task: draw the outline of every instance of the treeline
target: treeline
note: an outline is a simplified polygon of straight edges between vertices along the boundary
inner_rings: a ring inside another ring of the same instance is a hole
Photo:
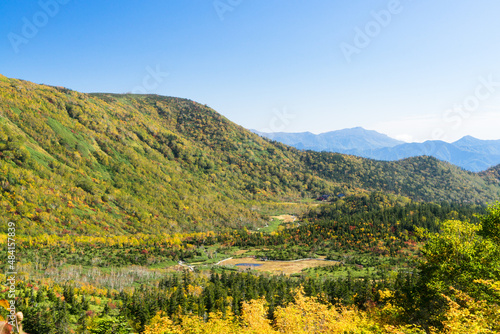
[[[310,211],[304,215],[304,221],[298,226],[281,230],[271,234],[239,232],[235,244],[242,247],[255,246],[262,246],[278,248],[266,253],[269,259],[290,260],[318,255],[326,255],[330,258],[337,259],[335,253],[353,250],[375,254],[388,255],[394,256],[403,249],[413,246],[417,240],[414,235],[415,228],[424,228],[435,233],[439,228],[439,222],[449,219],[456,219],[478,223],[478,215],[486,213],[484,206],[443,202],[439,204],[418,202],[409,202],[403,203],[395,201],[380,193],[373,193],[368,196],[348,196],[326,205],[322,205]]]
[[[440,222],[450,219],[455,219],[478,223],[478,215],[485,214],[485,207],[474,205],[442,202],[438,204],[430,203],[403,201],[378,193],[373,193],[366,196],[347,196],[330,203],[319,206],[303,215],[300,223],[290,223],[276,232],[268,233],[245,230],[228,230],[223,232],[147,235],[97,237],[44,235],[37,237],[18,237],[18,247],[24,261],[36,263],[42,268],[52,267],[55,263],[86,266],[97,265],[104,267],[120,267],[130,265],[145,265],[149,266],[170,261],[188,261],[199,258],[208,259],[206,248],[215,246],[218,253],[223,254],[230,248],[235,246],[244,248],[263,247],[268,250],[260,252],[261,257],[273,260],[292,260],[311,257],[324,256],[328,259],[339,260],[339,254],[353,251],[380,256],[407,256],[407,251],[415,249],[419,239],[415,235],[415,228],[425,228],[432,232],[438,231]]]
[[[73,330],[79,333],[112,333],[127,333],[130,328],[137,332],[141,332],[159,310],[175,321],[180,321],[185,315],[195,315],[207,320],[210,314],[217,312],[241,315],[243,303],[264,297],[268,306],[268,318],[273,318],[276,308],[285,306],[294,300],[294,290],[302,285],[307,296],[320,296],[325,304],[352,305],[364,309],[385,303],[380,293],[412,278],[401,274],[393,281],[386,276],[377,278],[370,276],[360,279],[355,279],[350,275],[346,278],[317,280],[300,277],[258,275],[247,272],[223,271],[219,273],[212,270],[209,276],[196,274],[186,271],[181,275],[170,275],[161,280],[155,285],[142,285],[133,290],[125,290],[119,291],[69,283],[60,285],[55,283],[48,284],[20,282],[17,287],[18,299],[23,301],[16,310],[25,314],[24,330],[33,334],[69,333]]]
[[[423,228],[417,228],[415,232],[425,243],[421,249],[423,258],[412,271],[397,272],[380,270],[357,279],[348,273],[347,277],[331,278],[327,276],[318,278],[256,275],[249,272],[229,272],[191,273],[187,271],[181,275],[168,275],[158,281],[137,287],[117,290],[83,284],[76,281],[59,284],[49,280],[40,281],[20,280],[16,288],[17,310],[25,314],[24,329],[31,334],[46,334],[75,332],[80,333],[125,333],[147,331],[149,325],[159,324],[187,326],[187,318],[209,324],[217,319],[227,319],[225,325],[240,325],[236,317],[245,315],[244,309],[248,303],[264,297],[266,305],[264,319],[278,319],[283,306],[290,307],[298,302],[292,291],[302,285],[307,296],[318,296],[327,309],[333,310],[333,305],[353,306],[352,312],[368,311],[362,318],[367,319],[377,328],[377,323],[393,326],[413,325],[428,332],[469,333],[473,329],[478,333],[494,333],[499,330],[500,318],[500,204],[487,209],[487,215],[481,216],[477,223],[448,220],[439,225],[439,233],[433,233]],[[0,301],[7,298],[8,288],[0,291]],[[388,327],[378,327],[380,332],[390,332]],[[199,235],[199,239],[215,237],[212,235]],[[412,329],[405,327],[408,333],[416,333]],[[7,310],[2,310],[0,314],[5,317]],[[0,275],[0,280],[5,281],[5,275]],[[325,317],[314,321],[325,322]],[[384,319],[379,319],[377,314],[383,315]]]
[[[439,222],[449,219],[456,219],[478,223],[477,215],[485,213],[485,208],[481,206],[444,202],[439,204],[406,201],[402,202],[379,193],[373,193],[368,196],[347,196],[328,204],[322,205],[304,214],[300,223],[289,223],[287,227],[269,234],[256,231],[240,230],[228,230],[224,232],[191,233],[168,235],[144,235],[97,237],[44,235],[37,237],[18,237],[18,247],[24,261],[36,263],[42,268],[52,267],[55,263],[77,265],[97,265],[105,267],[118,267],[130,265],[153,265],[167,261],[185,261],[206,256],[206,247],[217,246],[217,252],[223,254],[228,249],[235,246],[244,248],[255,247],[264,247],[268,251],[262,251],[260,256],[275,260],[292,260],[311,257],[325,256],[329,259],[338,260],[338,255],[349,251],[366,252],[375,255],[405,256],[404,251],[415,247],[418,240],[414,233],[416,228],[425,228],[432,232],[439,230]]]
[[[229,311],[236,315],[241,315],[241,307],[243,302],[265,297],[268,307],[268,318],[272,318],[277,307],[285,305],[293,301],[293,290],[302,285],[307,296],[324,296],[324,303],[340,303],[344,305],[355,305],[363,309],[370,305],[375,305],[382,302],[378,290],[392,289],[395,284],[402,284],[410,279],[402,274],[397,276],[396,280],[391,281],[384,277],[376,277],[368,276],[363,279],[354,279],[350,275],[346,278],[318,280],[306,278],[292,278],[285,276],[265,276],[231,271],[228,275],[225,270],[221,274],[211,271],[210,280],[196,289],[196,284],[190,274],[185,273],[182,278],[176,276],[170,277],[160,282],[158,288],[142,288],[137,290],[128,300],[124,301],[124,305],[130,305],[128,310],[124,311],[143,326],[151,316],[160,310],[165,312],[170,318],[179,320],[183,315],[196,314],[202,318],[206,319],[210,313],[219,311],[224,314]],[[138,299],[143,303],[133,303]]]

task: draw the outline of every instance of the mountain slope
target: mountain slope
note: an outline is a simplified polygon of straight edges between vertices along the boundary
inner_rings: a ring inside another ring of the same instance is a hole
[[[500,163],[498,166],[492,167],[487,170],[480,173],[480,174],[487,182],[491,184],[500,185]]]
[[[471,136],[466,136],[453,143],[454,146],[473,152],[484,154],[500,156],[500,140],[482,140],[475,138]]]
[[[297,164],[297,151],[270,143],[236,125],[207,107],[186,99],[141,95],[84,94],[57,87],[52,87],[1,77],[0,82],[0,164],[1,204],[8,214],[2,218],[19,222],[19,231],[34,233],[44,232],[65,233],[105,234],[112,230],[114,234],[171,232],[188,230],[203,231],[220,227],[237,227],[253,225],[262,218],[254,208],[270,200],[281,201],[299,197],[302,191],[308,189],[320,192],[333,192],[334,182],[325,181],[314,175],[305,175],[306,168]]]
[[[376,190],[389,192],[419,200],[442,200],[485,202],[499,198],[500,187],[487,182],[480,176],[430,158],[390,163],[328,153],[303,152],[282,144],[264,139],[227,120],[210,108],[186,99],[148,95],[85,94],[63,88],[46,86],[0,76],[0,206],[2,222],[15,221],[18,233],[34,235],[44,233],[97,235],[202,231],[232,227],[254,226],[264,219],[258,212],[265,205],[325,194],[351,194]]]
[[[395,161],[378,161],[354,156],[322,152],[306,151],[303,157],[312,171],[326,179],[334,179],[339,182],[374,191],[378,189],[399,195],[407,196],[415,200],[432,201],[447,201],[480,203],[484,200],[488,202],[494,201],[500,198],[499,185],[489,183],[482,177],[475,173],[465,171],[453,165],[438,160],[432,157],[416,157]]]

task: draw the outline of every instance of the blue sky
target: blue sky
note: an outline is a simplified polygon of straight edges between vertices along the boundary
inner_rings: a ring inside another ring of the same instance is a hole
[[[379,131],[405,141],[421,141],[432,139],[452,141],[469,134],[482,139],[500,139],[500,19],[500,1],[430,0],[349,1],[333,0],[152,0],[145,1],[43,0],[39,1],[9,1],[0,3],[0,73],[6,76],[88,92],[143,92],[188,98],[209,105],[231,120],[245,127],[266,131],[311,132],[317,133],[358,126]]]

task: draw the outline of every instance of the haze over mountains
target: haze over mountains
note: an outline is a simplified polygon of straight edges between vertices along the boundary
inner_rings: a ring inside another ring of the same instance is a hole
[[[283,132],[273,133],[267,133],[251,130],[255,133],[270,139],[304,150],[335,152],[379,160],[391,161],[418,156],[431,156],[450,163],[470,171],[477,172],[483,171],[500,163],[500,140],[481,140],[470,136],[466,136],[459,140],[452,143],[436,140],[419,143],[406,143],[389,137],[376,131],[356,127],[354,128],[328,132],[316,135],[309,132],[297,133],[287,133]]]

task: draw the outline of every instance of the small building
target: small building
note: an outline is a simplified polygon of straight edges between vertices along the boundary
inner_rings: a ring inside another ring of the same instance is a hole
[[[329,199],[330,195],[326,194],[324,194],[320,196],[315,200],[322,201],[327,201]]]

